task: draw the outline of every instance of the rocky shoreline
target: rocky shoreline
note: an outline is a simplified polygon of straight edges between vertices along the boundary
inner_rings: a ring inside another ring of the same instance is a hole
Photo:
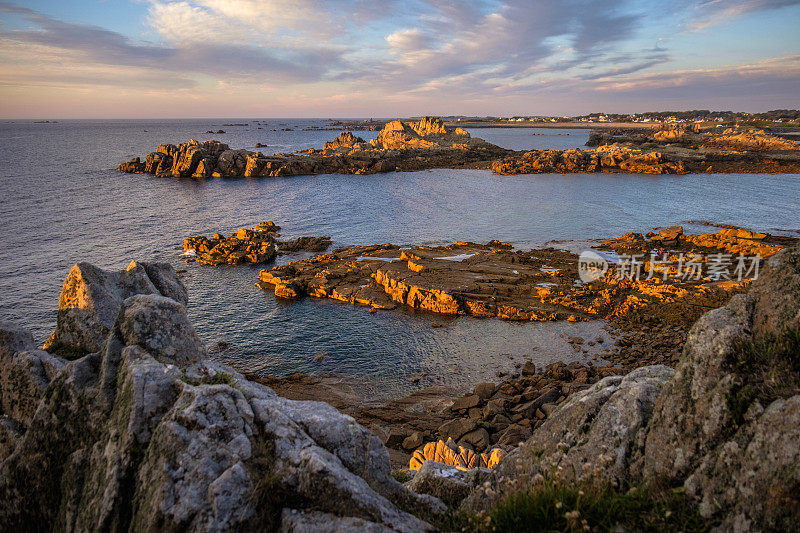
[[[500,384],[485,383],[445,406],[421,390],[415,398],[395,401],[395,408],[348,405],[355,419],[322,402],[286,399],[275,393],[309,393],[314,384],[302,375],[271,382],[269,378],[250,379],[210,358],[186,316],[187,293],[175,271],[167,264],[134,262],[122,272],[107,272],[81,262],[65,281],[50,351],[37,349],[29,332],[5,323],[0,328],[0,523],[9,528],[68,529],[172,529],[212,532],[223,528],[295,531],[364,531],[488,530],[503,520],[524,520],[524,516],[503,514],[507,504],[555,484],[565,497],[536,504],[554,507],[557,516],[580,516],[580,502],[565,496],[603,486],[608,499],[643,490],[656,499],[665,486],[678,516],[658,515],[664,528],[672,529],[685,513],[694,513],[698,529],[785,530],[797,523],[800,452],[800,246],[775,252],[746,293],[734,296],[725,306],[703,314],[689,330],[675,369],[662,365],[603,366],[554,364],[540,370],[529,364]],[[420,470],[391,472],[390,453],[381,441],[414,453],[410,465]],[[409,431],[361,426],[358,418],[404,423]],[[691,243],[672,227],[655,235]],[[738,239],[756,241],[758,235],[735,232]],[[437,461],[461,464],[462,471]],[[620,515],[622,523],[638,518]]]
[[[477,453],[488,452],[495,446],[509,446],[523,439],[546,420],[553,408],[574,393],[605,377],[629,372],[644,365],[676,366],[691,325],[707,310],[723,306],[732,296],[745,292],[751,280],[716,280],[704,275],[694,280],[682,280],[675,266],[696,256],[704,268],[715,254],[758,256],[766,258],[798,242],[797,238],[764,234],[729,226],[711,234],[685,234],[682,227],[670,227],[646,234],[630,233],[616,239],[597,241],[598,249],[613,253],[648,257],[658,249],[658,259],[672,266],[651,276],[644,263],[641,280],[616,279],[619,273],[613,266],[604,276],[588,284],[577,285],[579,257],[574,253],[552,248],[516,252],[507,244],[495,241],[486,244],[456,243],[448,246],[402,248],[388,244],[345,248],[261,271],[259,285],[283,298],[322,297],[371,307],[372,311],[402,308],[440,314],[503,318],[513,320],[575,320],[605,319],[618,339],[612,348],[598,354],[590,363],[556,363],[538,371],[530,360],[509,376],[498,372],[499,384],[484,383],[462,397],[434,387],[387,404],[352,409],[352,404],[363,405],[364,398],[333,403],[380,436],[390,451],[395,467],[406,464],[421,442],[452,441]],[[331,400],[331,389],[320,386],[320,378],[296,374],[286,378],[257,378],[291,398]],[[574,337],[567,340],[575,353],[586,353],[602,339]]]
[[[657,128],[599,130],[592,132],[587,143],[593,149],[511,151],[471,136],[463,128],[448,129],[438,117],[424,117],[418,122],[391,121],[386,123],[370,123],[370,127],[382,126],[377,138],[368,143],[347,130],[320,149],[310,149],[289,154],[266,155],[242,149],[236,150],[216,140],[161,145],[143,161],[138,157],[119,165],[118,171],[129,173],[147,173],[162,177],[197,178],[226,177],[274,177],[330,173],[351,174],[369,174],[398,171],[415,171],[437,168],[469,168],[490,169],[495,173],[504,175],[548,173],[591,173],[600,172],[656,174],[715,173],[800,173],[800,144],[758,129],[738,128],[701,130],[691,124],[667,125]]]
[[[746,285],[747,281],[714,280],[705,275],[688,280],[676,273],[676,265],[692,257],[701,270],[709,263],[708,254],[744,254],[766,258],[798,240],[792,237],[778,237],[735,229],[723,229],[715,233],[695,235],[684,234],[681,226],[646,235],[630,233],[618,239],[599,242],[599,249],[647,258],[657,255],[661,265],[642,260],[636,280],[623,276],[620,266],[611,265],[593,284],[579,281],[579,255],[553,247],[526,251],[512,250],[510,245],[494,241],[484,245],[464,242],[435,247],[416,246],[403,248],[390,244],[349,247],[260,271],[259,284],[282,298],[295,299],[305,296],[328,298],[370,307],[375,310],[403,307],[433,313],[530,321],[563,320],[575,321],[592,319],[622,317],[652,303],[667,304],[687,297],[699,298],[716,288],[730,290]]]
[[[716,173],[800,173],[800,144],[760,130],[745,128],[731,128],[721,131],[700,129],[692,125],[666,125],[656,130],[631,130],[593,131],[586,146],[597,147],[593,150],[535,150],[510,156],[496,161],[492,166],[493,172],[505,175],[539,173],[614,172],[653,174]]]

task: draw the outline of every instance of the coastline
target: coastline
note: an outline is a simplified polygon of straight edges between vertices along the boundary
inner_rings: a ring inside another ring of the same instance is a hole
[[[503,148],[471,135],[463,127],[449,128],[439,117],[423,117],[419,122],[407,122],[396,120],[386,123],[375,138],[368,142],[347,130],[322,147],[270,155],[230,147],[217,140],[161,145],[142,160],[136,157],[118,166],[119,172],[152,174],[161,177],[191,178],[270,177],[324,174],[369,174],[436,169],[490,169],[499,174],[577,173],[677,174],[698,173],[800,173],[800,143],[753,128],[703,129],[694,124],[667,124],[655,128],[645,127],[620,129],[612,126],[594,131],[586,144],[590,149],[516,151]]]

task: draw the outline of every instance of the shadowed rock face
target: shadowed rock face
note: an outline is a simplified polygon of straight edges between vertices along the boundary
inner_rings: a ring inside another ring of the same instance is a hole
[[[206,531],[310,527],[323,521],[330,530],[426,531],[432,528],[399,507],[435,512],[443,510],[439,500],[410,492],[391,477],[389,455],[377,437],[326,403],[284,400],[265,386],[246,380],[232,369],[206,359],[206,350],[189,322],[183,304],[154,290],[151,276],[132,286],[129,274],[106,272],[84,263],[76,268],[76,279],[65,284],[66,302],[78,288],[95,302],[83,325],[78,315],[71,316],[75,331],[85,331],[94,339],[105,316],[114,316],[100,350],[70,362],[31,347],[31,336],[9,325],[0,328],[0,407],[0,523],[10,529],[103,530],[173,530]],[[159,283],[171,277],[164,266]],[[137,287],[143,293],[119,297]]]

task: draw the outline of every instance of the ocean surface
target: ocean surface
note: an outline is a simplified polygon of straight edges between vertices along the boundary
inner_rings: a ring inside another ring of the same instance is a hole
[[[484,242],[496,238],[526,249],[554,240],[569,240],[571,248],[590,238],[607,237],[700,219],[735,224],[765,232],[800,230],[800,175],[689,175],[685,176],[589,175],[498,176],[478,170],[441,170],[361,176],[331,175],[251,179],[178,180],[117,173],[116,166],[134,156],[143,157],[159,144],[216,138],[235,148],[255,149],[256,142],[267,144],[264,154],[318,147],[339,133],[335,131],[303,131],[304,127],[325,125],[325,120],[215,119],[168,121],[62,121],[46,124],[20,121],[0,123],[0,318],[29,328],[42,343],[54,327],[60,287],[71,266],[81,260],[112,269],[123,269],[131,259],[167,261],[187,271],[183,280],[190,293],[189,314],[202,339],[211,344],[222,340],[231,346],[223,355],[240,369],[279,376],[294,372],[341,373],[363,379],[370,394],[378,397],[399,395],[421,385],[442,384],[464,389],[529,357],[539,364],[577,358],[560,336],[604,334],[601,323],[524,324],[396,311],[370,314],[366,308],[309,298],[295,303],[282,302],[254,285],[260,267],[245,266],[212,268],[180,261],[181,243],[186,236],[232,231],[270,219],[283,227],[282,239],[306,235],[331,235],[336,246],[390,242],[402,245],[448,243],[457,240]],[[580,130],[479,129],[470,133],[513,149],[575,148],[584,145],[588,134]],[[419,384],[409,382],[409,375],[427,373]],[[330,354],[321,364],[313,360],[322,351]],[[377,132],[356,132],[367,140]],[[434,319],[446,327],[430,328]],[[204,134],[221,128],[225,134]]]

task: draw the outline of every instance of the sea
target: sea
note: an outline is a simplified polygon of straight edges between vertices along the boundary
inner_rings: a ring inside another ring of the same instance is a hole
[[[199,335],[210,347],[227,346],[218,356],[242,371],[281,376],[297,372],[350,377],[363,384],[363,393],[375,398],[396,397],[433,384],[463,391],[481,381],[491,380],[529,358],[539,366],[556,361],[587,360],[592,354],[575,353],[565,340],[572,336],[601,336],[608,346],[614,338],[601,321],[582,323],[513,323],[494,319],[450,318],[403,310],[369,313],[367,308],[329,300],[281,301],[255,285],[260,266],[210,267],[181,261],[181,245],[186,236],[231,232],[269,219],[282,226],[282,238],[329,234],[335,246],[391,242],[400,245],[430,245],[499,239],[524,250],[554,242],[574,250],[592,245],[588,240],[672,225],[707,231],[686,221],[706,220],[775,233],[797,234],[800,227],[800,175],[667,175],[595,174],[498,176],[483,170],[436,170],[365,175],[326,175],[247,179],[175,179],[116,172],[117,164],[138,155],[143,158],[160,144],[215,138],[234,147],[276,153],[318,147],[339,135],[337,131],[318,131],[328,120],[234,118],[186,120],[62,120],[55,122],[1,121],[0,130],[0,318],[30,329],[39,343],[54,329],[61,284],[74,264],[83,260],[108,269],[122,269],[131,261],[166,261],[181,270],[189,293],[188,313]],[[469,130],[471,134],[512,150],[581,148],[589,137],[586,130],[500,128]],[[368,141],[377,132],[355,132]],[[299,257],[281,256],[277,262],[288,262]],[[435,320],[445,327],[430,327]]]

